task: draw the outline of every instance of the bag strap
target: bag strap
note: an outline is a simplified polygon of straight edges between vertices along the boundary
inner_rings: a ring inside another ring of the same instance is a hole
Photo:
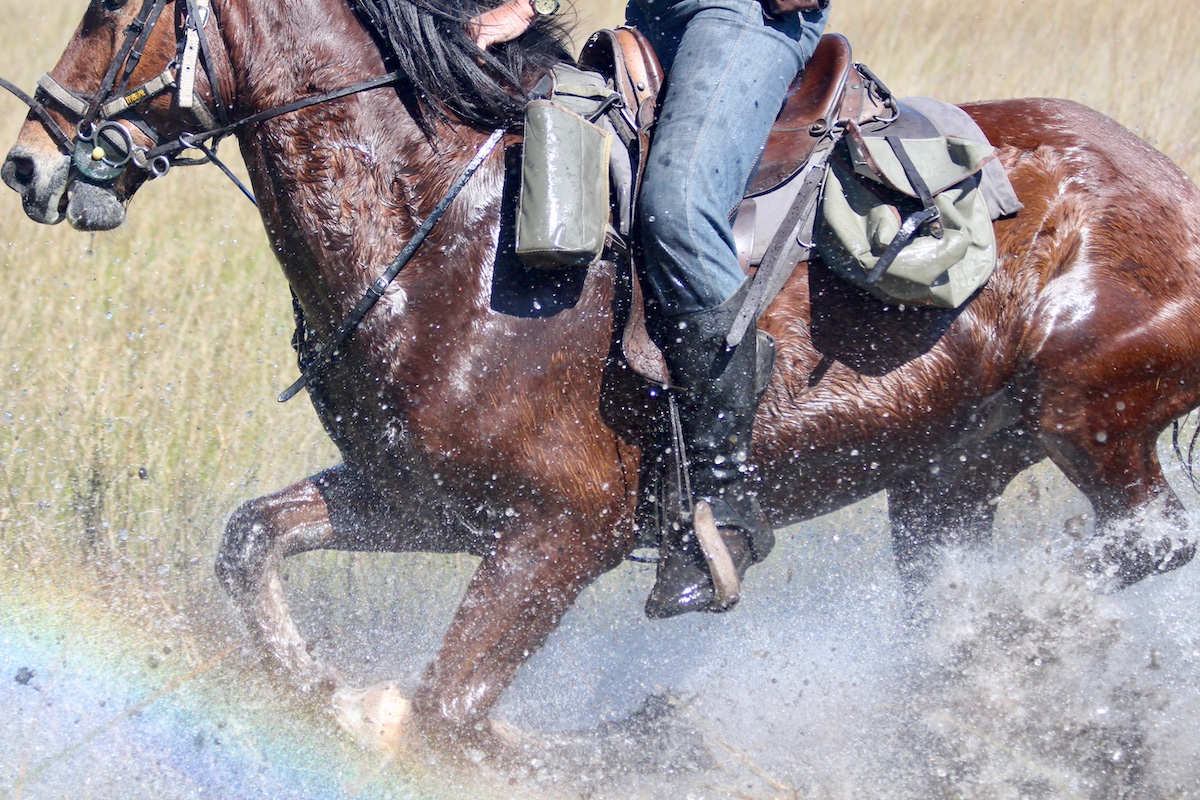
[[[909,182],[917,194],[922,206],[921,210],[907,218],[866,277],[866,283],[873,286],[882,279],[903,248],[909,244],[923,226],[927,226],[929,234],[939,239],[943,237],[944,231],[940,221],[940,211],[934,203],[932,194],[926,182],[917,169],[899,137],[894,135],[886,135],[885,139],[895,154],[902,167]]]
[[[912,160],[900,137],[890,134],[884,137],[903,168],[906,177],[916,192],[925,210],[934,209],[934,214],[928,220],[929,234],[940,240],[944,233],[933,199],[932,193],[923,177]]]

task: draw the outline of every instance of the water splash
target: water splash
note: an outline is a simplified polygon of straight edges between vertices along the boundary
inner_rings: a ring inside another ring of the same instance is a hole
[[[19,596],[0,605],[0,795],[29,798],[113,790],[122,796],[350,798],[398,797],[645,798],[1200,798],[1200,569],[1194,565],[1114,594],[1099,594],[1047,552],[1047,545],[1071,539],[1048,534],[1038,514],[1014,514],[991,557],[951,552],[925,599],[926,617],[913,624],[890,560],[881,507],[876,503],[794,530],[765,567],[751,573],[742,605],[730,614],[647,622],[639,610],[653,576],[649,569],[626,568],[591,589],[501,703],[495,717],[519,730],[524,752],[513,764],[456,769],[437,759],[385,759],[352,745],[331,719],[269,685],[220,628],[220,593],[202,599],[210,611],[165,634],[115,603],[106,611],[91,598],[39,605]],[[454,605],[454,592],[430,593],[431,582],[454,583],[467,575],[436,574],[432,560],[387,560],[385,591],[357,578],[353,589],[373,610],[364,616],[324,583],[320,591],[291,588],[304,631],[362,685],[389,678],[410,693]],[[425,598],[420,616],[406,612],[411,597]]]

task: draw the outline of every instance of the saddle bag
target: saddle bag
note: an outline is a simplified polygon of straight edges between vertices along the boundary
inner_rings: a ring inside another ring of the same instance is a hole
[[[980,186],[983,167],[995,157],[995,149],[987,143],[940,134],[927,120],[903,106],[899,121],[870,132],[851,123],[831,158],[823,189],[815,242],[822,259],[843,278],[887,302],[958,308],[988,280],[996,264],[996,246],[991,213]]]
[[[542,269],[587,265],[599,257],[603,249],[610,214],[609,177],[613,133],[598,126],[581,114],[601,109],[611,91],[602,86],[594,87],[584,80],[592,76],[569,67],[574,82],[566,85],[561,72],[554,77],[556,85],[550,99],[531,100],[526,109],[520,188],[517,213],[515,253],[529,266]]]

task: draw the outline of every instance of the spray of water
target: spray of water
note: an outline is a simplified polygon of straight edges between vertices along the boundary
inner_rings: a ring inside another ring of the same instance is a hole
[[[1087,534],[1086,505],[1064,485],[1030,482],[1007,493],[996,543],[990,554],[951,552],[918,604],[902,592],[892,564],[883,504],[877,500],[786,532],[771,560],[750,573],[743,602],[731,613],[647,622],[640,609],[654,575],[647,567],[625,567],[591,587],[493,713],[511,731],[512,759],[454,764],[425,751],[384,756],[356,747],[326,714],[267,681],[235,629],[216,585],[161,632],[112,626],[152,612],[54,596],[59,610],[45,615],[18,597],[0,610],[0,702],[0,738],[19,747],[0,747],[0,794],[25,797],[102,794],[136,797],[148,785],[163,797],[412,798],[802,798],[814,800],[964,798],[1200,798],[1200,566],[1192,565],[1115,593],[1102,593],[1067,567],[1069,551]],[[409,697],[435,650],[474,562],[448,557],[363,555],[343,564],[336,555],[295,560],[287,590],[304,634],[359,687],[387,680]]]
[[[599,718],[621,719],[648,694],[666,696],[650,706],[658,725],[640,742],[638,728],[613,723],[575,739],[575,750],[542,746],[531,782],[608,797],[999,798],[1200,798],[1200,613],[1200,570],[1186,568],[1114,594],[1099,591],[1041,543],[1001,543],[991,554],[948,552],[915,617],[883,552],[866,552],[865,537],[856,544],[825,548],[827,578],[781,586],[753,586],[743,606],[725,616],[632,625],[642,585],[598,591],[609,613],[588,602],[523,677],[499,712],[518,725],[543,729],[584,727]],[[605,737],[637,742],[636,757],[628,761]],[[795,544],[783,561],[812,557]]]

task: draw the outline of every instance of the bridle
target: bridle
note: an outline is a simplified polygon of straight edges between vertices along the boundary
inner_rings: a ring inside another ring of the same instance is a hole
[[[172,166],[207,163],[211,158],[183,158],[180,154],[195,147],[194,137],[211,140],[207,134],[229,125],[228,108],[219,87],[205,29],[212,15],[209,0],[188,0],[176,54],[158,75],[133,88],[129,82],[142,57],[147,43],[170,0],[144,0],[140,11],[124,30],[124,36],[95,93],[85,93],[69,88],[48,73],[42,75],[32,98],[1,78],[0,84],[28,105],[61,151],[72,159],[72,166],[87,181],[103,185],[115,182],[130,165],[156,178],[165,175]],[[178,107],[191,111],[196,131],[169,138],[134,112],[164,93],[175,93]],[[60,127],[46,109],[52,104],[80,118],[74,137]],[[212,108],[196,90],[196,67],[204,68],[212,93]],[[151,147],[139,146],[124,121],[149,138]]]
[[[0,86],[26,103],[62,152],[72,158],[72,166],[88,182],[111,187],[130,165],[154,177],[163,177],[172,167],[215,163],[256,206],[253,195],[214,152],[220,140],[242,128],[326,102],[396,83],[403,75],[397,71],[230,121],[228,106],[221,94],[205,29],[212,16],[209,0],[188,0],[176,56],[156,77],[131,90],[127,86],[154,27],[170,0],[143,0],[142,9],[126,29],[124,38],[96,93],[90,95],[70,90],[47,73],[40,78],[34,98],[0,77]],[[472,175],[502,141],[508,125],[494,130],[395,258],[371,286],[325,345],[307,358],[302,355],[301,376],[277,398],[284,403],[306,386],[312,376],[338,359],[361,322],[414,254]],[[169,90],[177,93],[177,105],[191,110],[198,129],[168,138],[130,112]],[[47,110],[48,100],[81,117],[74,139],[61,128]],[[195,88],[196,68],[203,68],[214,96],[211,110]],[[128,122],[144,133],[153,144],[149,149],[136,144],[131,132],[117,120]],[[183,152],[198,149],[204,158],[185,158]]]
[[[163,177],[172,167],[214,163],[254,202],[252,194],[216,156],[218,142],[242,128],[318,104],[396,83],[402,74],[394,72],[231,121],[230,108],[221,93],[206,29],[213,16],[210,0],[187,0],[176,55],[157,76],[131,89],[128,81],[142,58],[145,47],[166,6],[175,0],[144,0],[138,14],[125,29],[123,39],[95,93],[83,93],[65,86],[49,73],[41,75],[33,98],[1,77],[0,85],[28,106],[61,152],[71,158],[73,168],[89,183],[110,186],[131,166],[152,178]],[[179,135],[166,136],[134,112],[165,92],[175,94],[178,107],[191,111],[195,127]],[[55,105],[81,118],[74,136],[63,130],[47,109]],[[212,92],[211,106],[196,89],[196,76],[202,68]],[[135,127],[149,139],[151,147],[140,146],[123,122]],[[186,157],[184,152],[199,151],[204,157]]]

